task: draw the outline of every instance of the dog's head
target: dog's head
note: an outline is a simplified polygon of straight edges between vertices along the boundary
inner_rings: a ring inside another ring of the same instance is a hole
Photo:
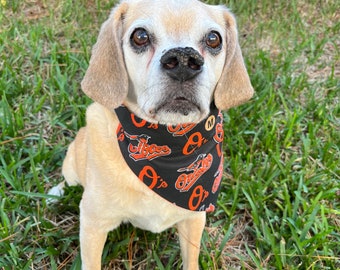
[[[236,23],[232,14],[224,6],[210,6],[196,0],[127,0],[121,2],[112,12],[108,20],[103,24],[96,44],[93,49],[89,67],[82,82],[82,87],[85,93],[95,101],[101,103],[109,109],[113,109],[124,104],[139,117],[152,122],[171,124],[198,122],[205,118],[209,112],[210,105],[213,100],[219,109],[227,109],[245,102],[254,94],[243,60],[238,41]]]

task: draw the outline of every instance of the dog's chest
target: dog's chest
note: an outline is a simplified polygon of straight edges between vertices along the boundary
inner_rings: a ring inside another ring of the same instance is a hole
[[[210,114],[205,120],[197,124],[183,124],[175,126],[169,126],[150,123],[129,112],[126,107],[122,106],[115,110],[120,122],[117,131],[117,138],[123,157],[130,168],[141,181],[156,193],[168,201],[180,207],[194,211],[214,211],[223,172],[223,159],[222,144],[223,138],[222,113],[213,107]]]

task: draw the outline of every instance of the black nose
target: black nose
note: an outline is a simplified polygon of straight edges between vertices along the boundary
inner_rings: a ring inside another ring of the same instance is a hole
[[[204,64],[204,59],[194,48],[188,47],[183,48],[179,47],[175,48],[169,50],[162,56],[160,60],[162,67],[169,76],[174,79],[183,82],[192,79],[202,71],[202,67]]]

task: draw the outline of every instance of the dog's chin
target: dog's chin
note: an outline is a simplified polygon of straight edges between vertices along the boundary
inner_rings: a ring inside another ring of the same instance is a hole
[[[158,107],[154,112],[154,118],[158,123],[163,124],[174,125],[186,123],[197,123],[201,121],[204,117],[204,113],[200,107],[200,106],[194,103],[184,99],[176,99],[170,100],[165,102]]]
[[[170,113],[182,114],[183,116],[187,116],[191,114],[192,113],[199,113],[200,111],[200,107],[196,104],[184,98],[178,98],[171,100],[171,99],[166,101],[162,104],[156,109],[156,114],[160,112],[160,111],[164,111]]]

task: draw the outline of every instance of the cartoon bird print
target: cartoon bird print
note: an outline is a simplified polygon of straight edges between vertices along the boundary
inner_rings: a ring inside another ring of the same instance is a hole
[[[127,137],[132,140],[135,140],[139,142],[143,142],[148,143],[148,142],[151,137],[145,134],[137,135],[131,135],[126,132],[124,132]]]
[[[180,172],[185,172],[196,171],[201,165],[203,159],[205,158],[206,154],[199,154],[195,161],[188,166],[187,167],[181,168],[176,171]]]

